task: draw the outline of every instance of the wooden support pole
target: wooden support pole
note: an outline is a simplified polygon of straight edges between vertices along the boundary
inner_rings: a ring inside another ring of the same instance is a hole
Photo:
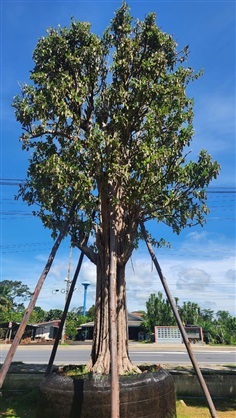
[[[116,290],[117,278],[116,251],[116,241],[114,219],[114,212],[113,205],[111,202],[110,207],[110,260],[109,283],[109,302],[110,310],[109,308],[110,318],[110,346],[111,368],[111,418],[120,418],[119,384],[118,363],[117,357],[118,353],[117,342],[117,294]],[[112,199],[112,192],[109,198]]]
[[[208,389],[192,349],[185,330],[180,317],[174,301],[172,297],[168,286],[159,264],[152,248],[148,234],[146,230],[143,222],[140,222],[140,227],[146,243],[149,252],[157,271],[165,291],[167,297],[175,317],[183,339],[185,345],[189,355],[191,361],[198,378],[200,384],[207,401],[210,413],[212,418],[217,418],[217,413]]]
[[[4,382],[6,375],[8,371],[17,348],[24,332],[30,316],[35,306],[37,299],[54,259],[61,242],[65,236],[67,232],[70,223],[75,209],[75,204],[73,204],[68,217],[64,224],[62,229],[53,246],[45,266],[36,286],[33,294],[29,304],[25,312],[21,323],[17,331],[11,346],[8,352],[4,362],[0,371],[0,389]]]
[[[116,302],[116,273],[114,270],[115,265],[114,260],[114,256],[113,252],[110,252],[111,261],[110,262],[110,299],[109,297],[110,303],[110,345],[111,367],[111,418],[120,418],[119,409],[119,377],[118,373],[117,350],[117,325]]]
[[[81,268],[84,255],[84,254],[85,253],[81,252],[79,259],[70,288],[68,294],[63,312],[56,337],[54,343],[53,347],[49,361],[46,371],[45,376],[47,376],[51,371],[52,367],[56,354],[61,334],[63,331],[66,318],[75,287],[78,276]],[[88,238],[86,238],[85,241],[85,245],[87,244]]]

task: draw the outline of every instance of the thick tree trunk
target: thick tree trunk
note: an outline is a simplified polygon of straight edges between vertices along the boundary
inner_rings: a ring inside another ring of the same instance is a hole
[[[94,328],[94,333],[93,344],[91,353],[91,357],[87,366],[87,369],[96,373],[106,374],[110,373],[110,332],[109,309],[109,255],[107,249],[103,252],[104,258],[99,254],[97,267],[96,314]],[[138,368],[131,363],[128,352],[128,330],[127,319],[126,296],[125,271],[125,267],[117,266],[117,284],[116,288],[117,300],[117,319],[116,323],[117,329],[117,335],[118,371],[120,375],[124,374],[131,371],[138,371]]]
[[[111,360],[110,355],[110,316],[109,295],[110,289],[109,284],[110,262],[110,217],[108,199],[108,194],[107,190],[103,190],[101,226],[100,230],[97,234],[97,246],[98,250],[97,265],[96,311],[93,342],[90,360],[87,365],[87,369],[96,373],[106,374],[110,373],[110,364]],[[116,304],[117,349],[117,353],[118,373],[121,375],[131,371],[139,371],[139,369],[131,363],[128,352],[128,331],[127,318],[126,295],[125,264],[124,259],[120,262],[121,257],[126,247],[125,242],[122,247],[122,244],[120,235],[122,219],[119,210],[116,210],[116,220],[115,225],[116,231],[115,235],[116,239]]]

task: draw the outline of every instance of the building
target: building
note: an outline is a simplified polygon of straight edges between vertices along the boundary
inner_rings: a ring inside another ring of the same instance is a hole
[[[134,313],[128,313],[128,328],[129,340],[139,340],[140,338],[141,331],[142,315],[138,313],[132,312]],[[94,322],[90,322],[82,324],[79,328],[79,334],[83,333],[84,334],[85,334],[86,339],[93,339]]]
[[[1,329],[0,338],[2,340],[6,340],[4,341],[9,342],[13,340],[16,334],[21,323],[12,321],[13,322],[5,322],[0,324],[0,331]],[[31,340],[34,334],[36,328],[35,325],[27,324],[21,339],[22,342]]]
[[[49,321],[35,324],[34,334],[32,339],[38,339],[46,341],[49,341],[54,340],[57,334],[60,322],[60,320],[51,320],[53,321]]]
[[[180,344],[184,342],[183,341],[181,333],[178,327],[179,326],[155,326],[155,342],[159,344],[166,343],[176,344]],[[185,331],[190,342],[195,344],[196,343],[204,344],[202,328],[197,326],[186,326]]]

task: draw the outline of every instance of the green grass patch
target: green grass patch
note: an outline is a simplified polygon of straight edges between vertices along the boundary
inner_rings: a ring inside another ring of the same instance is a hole
[[[222,366],[225,367],[226,367],[230,369],[236,369],[236,363],[234,364],[228,364]]]
[[[25,394],[15,394],[3,393],[0,399],[0,418],[36,418],[36,409],[38,392],[37,388]],[[176,407],[177,405],[177,418],[210,418],[210,413],[204,398],[184,398],[181,400],[177,400]],[[214,403],[219,418],[235,418],[236,400],[230,399],[216,399]]]
[[[182,400],[178,400],[176,404],[177,410],[177,418],[210,418],[211,416],[205,399],[199,398],[183,398]],[[217,399],[213,401],[214,405],[217,412],[217,416],[220,418],[235,418],[236,400],[230,399]]]
[[[27,393],[13,395],[8,393],[2,393],[2,397],[0,399],[0,418],[36,418],[36,408],[38,393],[38,389],[35,389]]]

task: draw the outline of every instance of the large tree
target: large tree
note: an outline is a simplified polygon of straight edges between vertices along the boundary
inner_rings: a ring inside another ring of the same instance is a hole
[[[56,237],[73,203],[76,208],[69,232],[74,246],[81,248],[97,269],[96,312],[94,338],[90,361],[87,367],[94,372],[110,373],[110,345],[109,296],[111,275],[116,287],[116,316],[119,374],[133,369],[128,353],[125,267],[141,236],[139,224],[150,220],[165,223],[178,233],[186,226],[203,223],[207,212],[205,188],[220,169],[205,150],[201,151],[196,162],[190,161],[188,147],[193,137],[193,100],[187,97],[187,84],[200,76],[184,64],[188,55],[188,47],[178,51],[176,43],[170,35],[163,32],[157,27],[155,14],[151,13],[142,21],[133,22],[127,5],[123,4],[116,12],[103,36],[99,37],[90,31],[90,24],[73,20],[68,28],[49,29],[46,36],[39,40],[33,55],[35,65],[30,76],[32,83],[21,85],[21,94],[14,98],[14,105],[17,120],[21,123],[23,130],[21,138],[24,149],[31,151],[26,183],[21,187],[20,194],[29,204],[39,204],[37,214]],[[93,245],[84,245],[84,237],[91,230],[95,237]]]

